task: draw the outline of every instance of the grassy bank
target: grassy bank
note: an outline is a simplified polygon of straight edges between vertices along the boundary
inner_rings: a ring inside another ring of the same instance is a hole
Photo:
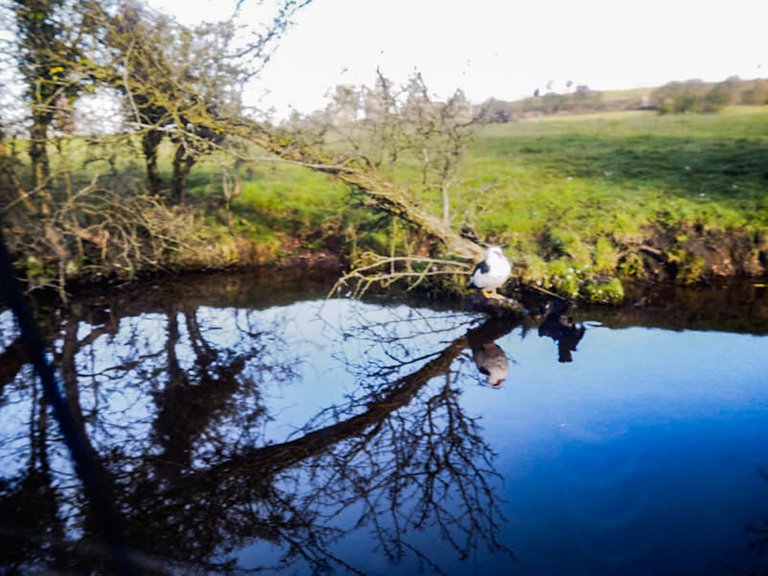
[[[473,230],[478,236],[508,245],[507,251],[520,266],[517,272],[527,281],[538,281],[575,295],[584,277],[596,274],[663,277],[690,284],[711,275],[764,274],[768,249],[768,108],[736,107],[715,115],[660,116],[652,112],[631,112],[564,117],[549,117],[484,128],[468,153],[462,186],[454,191],[452,201],[456,224]],[[441,207],[439,198],[424,198],[436,212]]]
[[[617,277],[647,277],[693,284],[707,277],[766,273],[768,256],[768,108],[735,107],[713,115],[658,116],[652,112],[629,112],[535,119],[481,128],[468,150],[457,183],[448,190],[451,224],[482,242],[501,242],[514,263],[517,278],[589,300],[613,300],[622,295]],[[391,250],[391,223],[331,177],[281,162],[238,162],[214,153],[197,164],[191,174],[184,208],[158,212],[161,236],[168,239],[148,266],[185,269],[276,262],[322,254],[343,258],[362,249]],[[72,138],[53,153],[55,185],[69,206],[80,200],[79,192],[98,176],[95,191],[109,189],[126,197],[141,195],[145,176],[138,143],[126,138],[108,145]],[[421,188],[417,162],[405,159],[389,176],[406,187],[434,214],[444,214],[443,195]],[[52,275],[37,260],[25,263],[29,274]],[[161,165],[167,179],[170,172],[170,149],[165,149]],[[418,238],[399,229],[399,241],[418,245]],[[90,261],[74,261],[73,271],[87,271]],[[25,251],[24,239],[17,241],[17,252]]]

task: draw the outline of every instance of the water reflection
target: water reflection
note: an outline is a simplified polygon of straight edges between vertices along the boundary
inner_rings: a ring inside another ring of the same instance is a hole
[[[670,439],[636,417],[644,402],[672,410],[662,422],[681,420],[688,392],[657,403],[654,389],[641,387],[635,396],[618,386],[598,389],[598,368],[610,366],[610,337],[625,342],[627,335],[592,329],[575,363],[570,363],[586,332],[560,305],[545,304],[540,315],[513,322],[424,307],[285,298],[284,293],[228,277],[211,285],[115,294],[75,305],[44,327],[70,407],[103,473],[101,480],[121,518],[121,527],[143,573],[228,574],[275,568],[288,572],[385,573],[496,571],[520,570],[522,574],[563,573],[570,548],[559,565],[550,550],[572,535],[577,552],[597,566],[607,558],[623,569],[654,551],[655,504],[661,500],[654,468],[674,459],[674,469],[683,476],[682,451],[671,456],[660,450]],[[79,488],[57,429],[44,405],[8,313],[1,312],[0,329],[0,573],[109,573],[109,561],[94,515]],[[526,538],[547,541],[545,555],[534,560]],[[571,397],[561,384],[564,373],[573,378]],[[550,338],[557,344],[560,363],[555,361]],[[762,397],[746,387],[756,407]],[[722,392],[721,405],[730,407],[731,397]],[[641,431],[637,445],[624,441]],[[543,508],[524,514],[530,502]],[[753,535],[765,539],[758,524]]]
[[[204,502],[169,500],[163,494],[194,470],[210,467],[259,441],[259,422],[267,417],[261,394],[265,382],[286,382],[294,378],[296,358],[282,344],[280,325],[264,323],[249,311],[235,310],[216,315],[216,322],[200,318],[204,311],[166,300],[145,314],[124,313],[119,304],[103,308],[73,307],[62,321],[58,334],[49,333],[66,401],[86,442],[86,448],[103,471],[101,484],[123,519],[123,532],[142,557],[190,563],[203,571],[221,567],[209,559],[228,536],[216,526],[227,521],[226,509],[231,505],[214,494]],[[3,433],[12,435],[2,445],[3,479],[0,488],[0,507],[4,512],[3,537],[11,540],[0,551],[1,564],[10,571],[24,573],[34,568],[81,572],[107,569],[109,559],[97,552],[101,541],[92,511],[82,498],[57,435],[25,363],[13,344],[4,353],[16,359],[5,372],[2,421],[16,420],[17,426],[3,426]],[[154,561],[142,561],[151,569]],[[20,527],[12,519],[23,519]]]
[[[563,301],[552,301],[546,303],[543,307],[544,317],[538,329],[539,337],[549,337],[557,343],[558,351],[558,362],[567,363],[573,361],[572,353],[576,351],[578,344],[584,336],[586,329],[582,324],[576,324],[571,316],[565,315],[570,303]]]
[[[750,536],[749,548],[763,557],[768,549],[768,517],[764,517],[761,522],[757,525],[753,523],[746,526],[745,530]],[[768,483],[768,472],[762,469],[757,470],[760,478]],[[756,572],[745,572],[745,574],[756,574]]]
[[[479,329],[467,335],[472,354],[472,358],[479,372],[487,377],[487,384],[494,388],[500,388],[509,375],[510,361],[503,349],[495,341],[508,333],[518,324],[508,321],[496,319],[489,320]]]
[[[458,559],[469,558],[478,547],[513,556],[496,537],[504,520],[496,495],[492,450],[482,438],[476,419],[465,414],[459,401],[462,353],[474,343],[509,332],[515,324],[471,326],[472,318],[452,314],[383,309],[367,322],[325,324],[326,332],[335,328],[334,353],[339,358],[356,349],[344,364],[356,381],[350,393],[321,410],[282,441],[266,440],[267,423],[276,418],[265,398],[271,388],[296,383],[304,351],[286,338],[286,324],[296,320],[291,314],[265,316],[251,309],[198,307],[173,298],[162,298],[138,315],[134,303],[72,307],[57,328],[47,330],[68,404],[94,457],[103,471],[101,482],[122,518],[122,529],[142,569],[148,573],[228,573],[249,555],[242,552],[258,542],[271,542],[281,550],[274,566],[307,565],[313,570],[357,570],[334,545],[346,535],[366,527],[387,559],[437,571],[444,560],[418,541],[418,533],[435,531],[451,545]],[[110,571],[95,519],[77,486],[55,429],[5,316],[2,421],[0,508],[2,515],[0,564],[7,573]],[[360,314],[370,309],[345,305],[347,314]],[[266,567],[257,559],[246,568],[254,570]],[[355,521],[338,521],[350,514]]]

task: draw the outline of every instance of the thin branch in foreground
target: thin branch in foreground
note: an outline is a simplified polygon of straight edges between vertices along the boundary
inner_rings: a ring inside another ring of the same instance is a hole
[[[365,252],[359,259],[365,263],[352,269],[341,276],[328,293],[327,298],[338,295],[349,295],[355,298],[360,298],[373,286],[378,286],[386,288],[403,281],[407,283],[407,290],[411,290],[423,282],[429,277],[442,276],[467,275],[471,272],[471,264],[452,260],[412,256],[384,256],[370,252]],[[414,265],[424,267],[420,270],[414,269]]]

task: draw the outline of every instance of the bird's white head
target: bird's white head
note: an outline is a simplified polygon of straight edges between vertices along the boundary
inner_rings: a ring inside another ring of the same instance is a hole
[[[487,258],[504,258],[504,256],[501,247],[497,245],[490,245],[487,250]]]

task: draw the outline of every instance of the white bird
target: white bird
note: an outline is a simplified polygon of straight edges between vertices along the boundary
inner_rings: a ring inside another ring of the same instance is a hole
[[[478,264],[472,274],[470,281],[472,286],[481,290],[483,295],[487,298],[503,298],[495,292],[499,288],[505,283],[511,272],[511,266],[509,261],[504,255],[499,246],[493,245],[488,248],[485,259]]]

